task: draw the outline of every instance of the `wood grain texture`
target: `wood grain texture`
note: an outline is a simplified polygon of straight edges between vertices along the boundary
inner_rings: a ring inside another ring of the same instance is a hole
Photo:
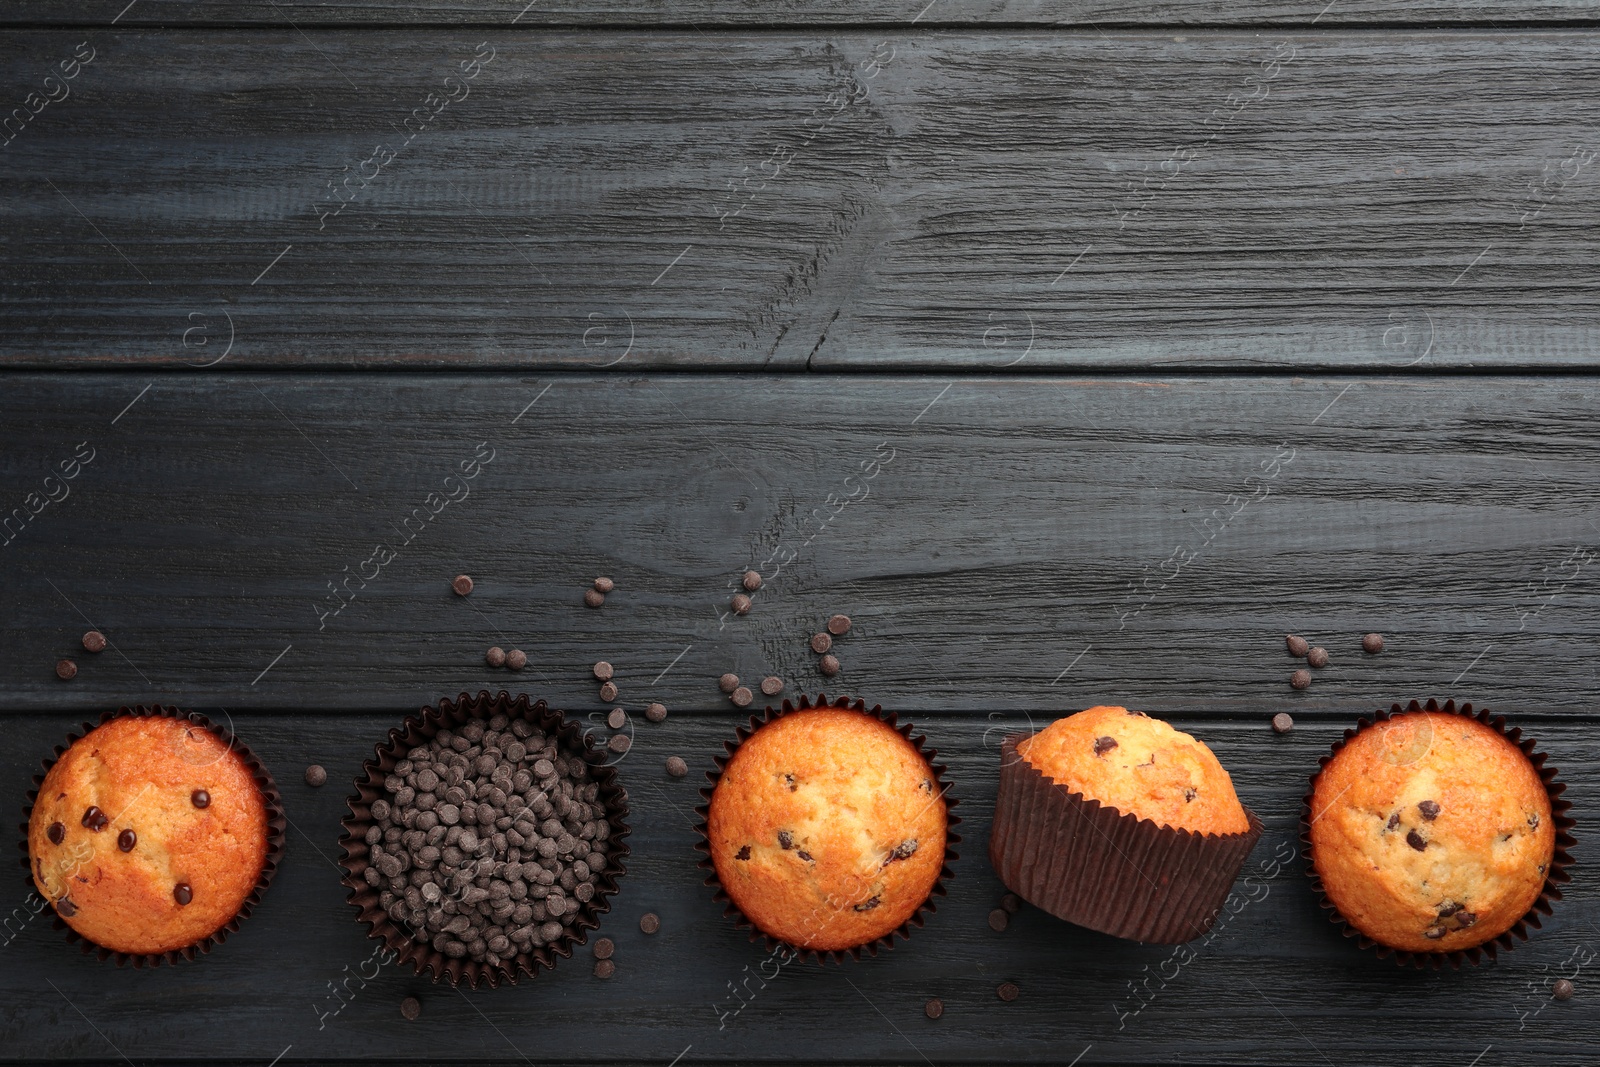
[[[690,814],[703,769],[733,730],[729,713],[643,726],[621,770],[633,804],[630,868],[600,933],[615,940],[617,973],[608,983],[592,978],[589,948],[519,987],[458,993],[386,967],[367,983],[352,979],[341,1011],[327,985],[374,971],[364,929],[354,921],[333,863],[343,801],[361,760],[401,715],[332,716],[315,712],[232,714],[233,725],[278,777],[293,825],[284,864],[258,911],[230,941],[198,964],[149,972],[120,971],[82,955],[39,917],[0,944],[0,1032],[7,1060],[186,1062],[490,1062],[749,1063],[968,1063],[1189,1064],[1327,1063],[1384,1067],[1397,1063],[1587,1064],[1597,1035],[1582,993],[1564,1005],[1548,999],[1549,982],[1600,950],[1595,884],[1585,867],[1542,931],[1493,966],[1441,974],[1408,972],[1353,947],[1321,916],[1294,848],[1300,796],[1317,759],[1348,724],[1342,717],[1301,723],[1290,736],[1275,736],[1262,721],[1174,718],[1213,746],[1244,799],[1267,823],[1229,916],[1186,966],[1177,966],[1171,948],[1114,941],[1026,908],[998,935],[985,922],[1003,891],[984,858],[996,778],[995,736],[1027,726],[1025,717],[941,716],[926,723],[931,742],[950,765],[964,837],[947,896],[923,928],[889,954],[839,968],[789,966],[761,988],[763,952],[721,916],[697,870]],[[1579,820],[1594,817],[1600,758],[1592,724],[1529,723],[1564,771]],[[14,718],[0,760],[13,804],[21,802],[22,782],[78,718],[62,713]],[[316,791],[301,784],[301,768],[313,760],[329,768],[330,785]],[[660,768],[672,753],[690,759],[695,776],[671,780]],[[19,865],[0,897],[9,909],[26,901]],[[423,1017],[407,1025],[397,1009],[406,994],[422,998]],[[646,910],[662,917],[661,933],[647,938],[636,924]],[[946,1015],[933,1023],[921,1011],[927,997],[942,997]],[[1003,980],[1019,984],[1020,999],[1002,1004],[994,991]],[[747,1004],[739,1013],[728,984],[748,980]]]
[[[1588,716],[1596,700],[1593,636],[1599,626],[1596,381],[1586,378],[904,379],[830,376],[44,375],[0,377],[0,590],[0,710],[16,714],[157,700],[228,707],[394,712],[462,691],[516,683],[565,706],[603,712],[588,666],[609,659],[629,709],[657,699],[686,714],[727,707],[714,682],[722,672],[786,678],[793,692],[823,685],[807,640],[836,611],[856,620],[836,651],[846,670],[827,687],[928,714],[1028,711],[1048,717],[1108,700],[1159,712],[1264,718],[1281,709],[1351,713],[1400,699],[1453,696],[1518,714]],[[1288,689],[1287,631],[1327,647],[1333,661],[1303,694]],[[768,576],[748,617],[727,615],[728,600],[747,566]],[[487,646],[523,647],[531,664],[521,676],[483,666]],[[83,442],[95,455],[71,482],[45,481]],[[600,611],[584,608],[581,592],[601,573],[619,586]],[[96,657],[77,649],[91,622],[115,643]],[[1372,629],[1388,635],[1389,652],[1366,657],[1358,639]],[[479,583],[469,599],[450,593],[449,579],[465,571]],[[74,682],[59,682],[52,666],[69,654],[82,666]],[[475,454],[493,455],[469,480],[458,475]]]
[[[1597,344],[1595,155],[1600,87],[1593,32],[1046,33],[907,30],[827,33],[543,32],[479,29],[126,31],[26,30],[9,35],[8,98],[21,103],[81,41],[97,51],[64,98],[38,113],[3,147],[8,219],[0,281],[7,316],[0,361],[14,366],[167,365],[409,366],[1048,369],[1165,367],[1302,368],[1588,367]],[[449,81],[482,41],[495,58],[468,83]],[[461,96],[421,124],[429,93]]]

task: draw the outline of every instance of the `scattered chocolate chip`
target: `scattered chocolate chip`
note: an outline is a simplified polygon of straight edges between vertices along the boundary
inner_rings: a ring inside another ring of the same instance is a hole
[[[826,628],[828,632],[834,636],[843,636],[851,630],[852,623],[849,617],[843,614],[834,614],[828,621]]]
[[[1415,850],[1422,851],[1426,849],[1426,842],[1416,830],[1409,830],[1406,839],[1407,844]]]
[[[125,853],[133,850],[137,842],[137,835],[131,828],[122,830],[117,840],[119,850]]]
[[[609,713],[607,719],[607,723],[610,729],[617,730],[622,728],[626,720],[626,711],[621,707],[615,707]]]
[[[999,998],[1003,1001],[1010,1002],[1015,1000],[1019,996],[1020,990],[1016,983],[1006,982],[997,987],[996,991]]]
[[[59,845],[64,840],[65,828],[63,823],[57,821],[50,824],[47,830],[47,837],[52,844]]]
[[[328,776],[326,770],[322,766],[313,764],[307,767],[304,773],[304,780],[307,785],[313,787],[320,787],[326,783]]]
[[[210,798],[208,791],[204,789],[196,789],[191,794],[191,802],[195,808],[203,809],[209,806]]]
[[[1570,999],[1575,993],[1574,983],[1568,979],[1562,978],[1552,984],[1551,991],[1554,999],[1562,1001]]]
[[[1020,910],[1022,903],[1019,897],[1014,894],[1008,893],[1001,897],[1000,906],[1010,914],[1017,914]]]
[[[110,821],[109,816],[96,806],[92,805],[86,809],[81,821],[83,826],[97,833],[103,831]]]
[[[730,607],[734,614],[741,616],[748,614],[751,609],[753,603],[751,599],[747,594],[739,593],[733,596],[730,601]]]
[[[667,757],[665,764],[666,772],[673,777],[683,777],[687,775],[688,771],[687,763],[681,757],[675,756]]]
[[[768,676],[761,681],[760,685],[760,689],[763,694],[767,696],[775,696],[782,692],[784,686],[784,682],[780,677],[774,676]]]
[[[474,583],[470,576],[463,574],[454,578],[451,584],[453,591],[459,596],[467,596],[473,591]]]
[[[71,659],[59,659],[55,667],[55,672],[58,678],[62,680],[70,680],[74,678],[78,671],[76,664]]]
[[[1094,753],[1097,757],[1101,757],[1107,752],[1118,747],[1118,742],[1113,738],[1109,736],[1101,736],[1095,740],[1093,748]]]
[[[819,669],[822,674],[830,677],[838,674],[841,670],[841,666],[840,662],[836,656],[830,654],[822,657],[819,663]]]
[[[594,677],[598,680],[603,682],[611,680],[614,676],[614,669],[612,664],[604,660],[594,663],[592,670]]]
[[[645,913],[640,920],[640,928],[643,933],[648,934],[654,934],[660,930],[660,919],[655,913]]]
[[[1307,661],[1310,667],[1321,669],[1326,666],[1329,661],[1329,657],[1327,651],[1321,647],[1312,647],[1307,654]]]
[[[1002,909],[995,909],[990,912],[988,916],[988,924],[993,931],[1002,932],[1007,928],[1009,921],[1009,913]]]
[[[70,898],[64,896],[56,901],[54,906],[58,914],[65,918],[70,918],[76,915],[77,911],[76,905],[72,902]]]
[[[759,573],[753,570],[747,570],[742,577],[742,585],[745,590],[751,592],[759,590],[762,586],[762,579]]]
[[[107,640],[103,634],[95,629],[85,633],[82,638],[82,645],[85,650],[92,653],[102,652],[107,646]]]
[[[658,702],[653,702],[647,708],[645,712],[645,716],[647,720],[653,723],[659,723],[665,720],[667,716],[667,708],[662,704]]]
[[[415,997],[406,997],[401,1001],[400,1009],[402,1016],[409,1021],[414,1021],[420,1017],[421,1011],[421,1004],[419,999]]]
[[[505,665],[510,669],[519,671],[526,667],[527,663],[527,656],[521,649],[513,649],[506,653]]]
[[[1382,652],[1384,648],[1384,640],[1381,634],[1375,633],[1368,633],[1362,639],[1362,646],[1364,651],[1370,654],[1377,654]]]
[[[1308,688],[1311,683],[1311,676],[1309,670],[1301,669],[1294,672],[1290,678],[1290,683],[1293,688],[1300,690]]]
[[[605,602],[605,596],[601,593],[594,589],[589,589],[584,592],[583,597],[584,604],[590,608],[600,608]]]
[[[592,585],[593,591],[602,594],[607,594],[613,591],[615,587],[614,581],[610,577],[601,576],[595,578]]]
[[[193,896],[192,890],[188,883],[180,882],[175,885],[173,893],[174,899],[178,905],[185,906],[192,902]]]
[[[1400,823],[1400,816],[1399,812],[1393,812],[1387,821],[1386,826],[1388,830],[1393,830],[1397,828]]]
[[[1437,802],[1430,800],[1426,800],[1421,802],[1417,805],[1420,812],[1425,820],[1432,821],[1440,814],[1440,806]]]
[[[608,748],[612,753],[622,754],[627,752],[631,746],[631,739],[626,733],[616,733],[611,736],[607,743]]]
[[[740,678],[735,674],[730,672],[722,675],[719,679],[719,688],[725,693],[731,694],[740,684]]]
[[[1298,658],[1306,656],[1310,647],[1308,643],[1304,638],[1292,634],[1286,636],[1286,646],[1289,652],[1294,656]]]
[[[489,647],[485,655],[485,660],[488,666],[497,668],[505,665],[507,658],[506,652],[498,646]]]
[[[944,1006],[942,1001],[938,998],[930,998],[925,1004],[924,1011],[928,1019],[937,1019],[941,1017],[944,1012]]]
[[[1273,729],[1276,733],[1285,734],[1292,730],[1294,724],[1292,716],[1285,712],[1279,712],[1273,716],[1271,723]]]
[[[735,689],[730,695],[730,700],[735,706],[743,708],[748,706],[753,700],[753,695],[750,689],[746,687],[740,686]]]
[[[820,655],[826,653],[831,649],[832,643],[832,638],[827,632],[819,632],[810,637],[809,646],[814,653]]]
[[[617,697],[619,691],[614,682],[604,682],[600,688],[599,695],[602,700],[607,702],[614,701]]]
[[[615,973],[616,968],[614,961],[610,959],[601,959],[595,963],[593,971],[595,977],[599,979],[610,979]]]
[[[602,937],[595,942],[593,949],[593,954],[595,958],[601,960],[610,959],[613,955],[615,948],[614,943],[610,938]]]

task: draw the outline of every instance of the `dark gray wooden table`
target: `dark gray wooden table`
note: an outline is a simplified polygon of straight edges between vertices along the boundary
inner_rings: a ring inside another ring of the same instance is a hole
[[[1600,798],[1597,696],[1600,284],[1600,18],[1579,0],[1248,1],[1060,0],[491,2],[18,0],[0,13],[0,706],[0,775],[16,824],[30,776],[68,729],[124,703],[173,702],[229,722],[278,775],[292,823],[286,863],[256,917],[200,963],[137,973],[81,956],[34,908],[17,867],[0,906],[0,1060],[22,1063],[956,1063],[1440,1065],[1593,1064],[1600,912],[1587,832]],[[603,933],[617,941],[615,978],[593,978],[587,951],[517,988],[460,992],[379,968],[338,882],[336,836],[349,780],[390,726],[440,696],[507,687],[599,719],[590,663],[616,663],[626,708],[666,702],[668,722],[640,727],[621,769],[634,806],[633,858]],[[694,865],[699,776],[741,718],[715,687],[724,670],[823,689],[805,638],[836,610],[855,618],[831,691],[860,696],[914,719],[951,765],[965,837],[948,897],[909,943],[860,964],[762,974],[763,953],[722,918]],[[1579,818],[1576,881],[1543,930],[1493,965],[1444,974],[1404,971],[1343,941],[1312,900],[1296,838],[1300,796],[1319,755],[1365,711],[1426,697],[1466,699],[1508,714],[1553,754]],[[1161,714],[1210,742],[1267,826],[1237,908],[1189,955],[1110,939],[1025,909],[999,934],[985,920],[1003,891],[984,858],[1001,737],[1101,701]],[[1309,691],[1290,691],[1289,630],[1332,652]],[[768,575],[748,617],[725,610],[747,566]],[[529,652],[520,676],[481,665],[491,643]],[[492,456],[464,492],[444,480],[472,455]],[[600,612],[579,595],[602,572],[619,586]],[[98,657],[75,651],[91,624],[114,642]],[[368,563],[378,542],[399,548],[377,576]],[[478,579],[470,600],[447,590],[459,571]],[[1388,636],[1383,656],[1359,652],[1367,630]],[[301,784],[308,763],[330,769],[324,789]]]

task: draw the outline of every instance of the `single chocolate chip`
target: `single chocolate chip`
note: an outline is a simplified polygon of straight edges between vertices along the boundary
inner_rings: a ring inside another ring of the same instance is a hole
[[[498,668],[504,666],[506,662],[507,656],[506,652],[498,646],[489,647],[485,655],[485,661],[489,666]]]
[[[1527,818],[1527,821],[1530,828],[1537,829],[1541,820],[1537,813],[1530,813]]]
[[[55,909],[59,915],[65,918],[70,918],[76,915],[77,911],[76,905],[72,902],[70,898],[64,896],[55,902]]]
[[[775,696],[782,692],[784,686],[784,682],[780,677],[774,676],[768,676],[761,681],[760,685],[760,689],[763,694],[767,696]]]
[[[1574,982],[1564,978],[1552,983],[1552,995],[1554,999],[1564,1001],[1569,999],[1574,995],[1575,989]]]
[[[1422,851],[1426,849],[1426,842],[1416,830],[1409,830],[1406,839],[1407,844],[1415,850]]]
[[[644,713],[647,720],[653,723],[658,723],[664,721],[667,716],[667,708],[662,704],[658,702],[654,702],[649,705]]]
[[[840,662],[836,656],[830,654],[822,657],[819,663],[819,669],[822,674],[830,677],[838,674],[841,670],[841,666]]]
[[[1456,915],[1456,920],[1460,928],[1465,929],[1475,924],[1478,918],[1476,913],[1468,911],[1462,911]]]
[[[997,995],[1003,1001],[1010,1002],[1015,1000],[1019,996],[1020,990],[1016,983],[1006,982],[997,987]]]
[[[1447,931],[1444,927],[1438,926],[1431,926],[1423,932],[1424,937],[1433,940],[1437,940],[1443,937]]]
[[[1298,658],[1306,656],[1310,647],[1308,643],[1304,638],[1292,634],[1286,636],[1286,646],[1289,652],[1294,656]]]
[[[926,1003],[924,1008],[925,1014],[929,1019],[937,1019],[941,1017],[944,1012],[944,1006],[942,1002],[939,998],[930,998]]]
[[[608,725],[612,730],[617,730],[622,728],[626,720],[626,713],[624,709],[620,707],[614,707],[608,715],[607,720]]]
[[[811,854],[804,850],[798,850],[797,855],[802,861],[810,862],[814,859]]]
[[[1311,683],[1311,676],[1309,670],[1301,669],[1294,672],[1290,678],[1290,683],[1293,688],[1300,690],[1308,688]]]
[[[1307,662],[1311,667],[1320,669],[1326,666],[1329,660],[1328,652],[1323,647],[1312,647],[1307,654]]]
[[[1197,791],[1192,788],[1186,788],[1183,790],[1186,803],[1194,800],[1197,795]]]
[[[600,698],[604,701],[609,702],[615,700],[618,694],[618,689],[615,683],[609,681],[602,684],[599,691]]]
[[[613,591],[615,587],[614,581],[610,578],[605,576],[595,577],[592,586],[594,591],[601,594],[607,594]]]
[[[600,959],[595,963],[593,972],[596,978],[603,979],[608,979],[614,975],[616,969],[615,964],[611,959]]]
[[[122,830],[117,840],[119,850],[125,853],[133,850],[137,842],[137,835],[131,828]]]
[[[834,636],[843,636],[851,630],[852,623],[849,617],[843,614],[834,614],[829,620],[826,627],[827,631]]]
[[[667,757],[665,764],[666,772],[673,777],[683,777],[687,775],[688,771],[688,765],[681,757],[675,756]]]
[[[1009,921],[1009,913],[1003,909],[995,909],[990,912],[988,916],[988,924],[993,931],[1002,932],[1007,928]]]
[[[734,614],[741,616],[748,614],[751,609],[753,602],[749,596],[742,593],[738,593],[733,596],[730,601],[730,607]]]
[[[901,842],[889,853],[884,862],[886,863],[906,859],[915,854],[919,846],[918,839],[912,838]]]
[[[598,680],[603,682],[611,680],[614,676],[614,669],[612,664],[607,661],[600,661],[595,663],[592,669],[594,677]]]
[[[747,844],[741,847],[735,855],[735,858],[742,861],[747,861],[751,858],[752,852],[751,846]]]
[[[640,928],[643,933],[648,934],[654,934],[660,930],[660,919],[655,913],[645,913],[640,920]]]
[[[1274,715],[1271,724],[1274,731],[1280,734],[1285,734],[1291,731],[1294,725],[1292,717],[1287,713],[1281,712]]]
[[[595,942],[593,949],[593,954],[596,959],[602,960],[611,958],[615,949],[614,943],[610,938],[602,937]]]
[[[307,767],[304,773],[304,779],[307,785],[313,787],[320,787],[326,783],[328,778],[327,771],[322,766],[313,764]]]
[[[730,672],[722,675],[719,679],[718,683],[721,690],[725,693],[731,693],[740,685],[740,680],[738,676]]]
[[[406,997],[401,1001],[400,1009],[402,1016],[409,1021],[414,1021],[420,1017],[421,1011],[421,1004],[419,999],[415,997]]]
[[[762,579],[759,573],[753,570],[748,570],[743,574],[741,584],[746,591],[753,592],[759,590],[762,586]]]
[[[594,589],[584,591],[583,600],[586,606],[590,608],[600,608],[605,602],[605,596],[601,593]]]
[[[527,656],[522,650],[514,649],[507,652],[506,657],[505,665],[512,670],[522,670],[527,664]]]
[[[1020,910],[1022,902],[1019,897],[1014,894],[1008,893],[1001,897],[1000,906],[1010,914],[1017,914]]]
[[[750,689],[746,687],[740,686],[735,689],[730,695],[730,700],[735,706],[743,708],[748,706],[753,700],[753,695]]]
[[[110,818],[97,806],[91,805],[86,810],[82,819],[82,825],[94,832],[102,832],[110,822]]]
[[[192,902],[193,897],[192,888],[186,883],[180,882],[175,885],[173,893],[174,898],[177,904],[181,906],[185,906]]]
[[[1424,819],[1430,821],[1436,819],[1440,812],[1440,806],[1437,802],[1430,800],[1426,800],[1418,803],[1418,808]]]
[[[47,837],[52,844],[58,845],[64,840],[65,828],[63,823],[58,821],[50,824],[47,830]]]
[[[1362,639],[1362,646],[1364,651],[1370,654],[1377,654],[1382,652],[1384,648],[1384,640],[1381,634],[1375,633],[1368,633]]]
[[[1400,816],[1399,812],[1393,812],[1389,818],[1386,825],[1388,830],[1393,830],[1397,828],[1400,822]]]
[[[819,655],[826,653],[831,649],[832,643],[832,638],[827,632],[818,632],[810,638],[809,645],[812,651]]]
[[[103,634],[95,629],[85,633],[82,638],[82,644],[85,650],[92,653],[102,652],[107,646],[107,640]]]
[[[788,850],[793,849],[793,839],[792,832],[788,830],[778,830],[777,837],[781,849]]]
[[[191,794],[191,802],[195,808],[203,809],[209,806],[210,798],[208,791],[204,789],[196,789]]]
[[[451,584],[453,591],[459,596],[467,596],[473,591],[474,585],[472,578],[467,575],[463,574],[455,577]]]
[[[1437,915],[1441,918],[1447,918],[1463,910],[1465,906],[1458,902],[1450,902],[1439,906]]]
[[[881,904],[881,897],[874,895],[864,902],[859,904],[854,905],[853,911],[862,912],[876,909]]]
[[[1098,757],[1102,756],[1107,752],[1118,747],[1118,742],[1113,738],[1109,736],[1101,736],[1095,740],[1093,748],[1094,754]]]
[[[611,736],[607,743],[607,747],[611,752],[619,754],[626,753],[629,749],[631,745],[631,740],[627,734],[623,733],[616,733]]]
[[[78,670],[76,665],[71,659],[60,659],[55,666],[55,672],[59,679],[64,680],[72,680],[76,675]]]

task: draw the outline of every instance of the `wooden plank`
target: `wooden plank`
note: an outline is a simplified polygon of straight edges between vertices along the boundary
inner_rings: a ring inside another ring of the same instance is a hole
[[[632,854],[619,898],[600,931],[616,941],[617,975],[605,984],[591,976],[588,948],[528,985],[463,993],[431,986],[391,967],[350,982],[342,1011],[327,985],[374,971],[364,931],[345,902],[332,859],[345,796],[362,758],[400,716],[234,713],[233,724],[279,778],[293,825],[285,864],[259,910],[235,937],[199,964],[153,972],[124,972],[82,956],[41,918],[25,924],[0,947],[0,1029],[8,1060],[272,1062],[656,1063],[760,1062],[873,1063],[1047,1062],[1062,1064],[1274,1064],[1292,1061],[1342,1064],[1584,1062],[1599,1036],[1582,996],[1565,1004],[1549,1000],[1548,984],[1597,952],[1595,884],[1581,875],[1544,929],[1494,966],[1425,977],[1358,951],[1321,917],[1294,849],[1298,800],[1310,770],[1347,723],[1337,716],[1301,722],[1290,736],[1276,736],[1260,721],[1175,718],[1211,744],[1267,827],[1230,915],[1182,966],[1171,948],[1118,941],[1067,925],[1027,907],[998,935],[985,921],[1003,891],[984,858],[998,758],[986,740],[1026,725],[1025,717],[943,716],[928,721],[928,733],[952,768],[964,836],[949,894],[924,928],[890,954],[840,968],[789,966],[761,986],[763,954],[722,918],[697,870],[690,819],[699,773],[734,725],[728,713],[643,726],[621,769],[633,803]],[[1592,720],[1529,724],[1562,768],[1580,813],[1600,804],[1600,755]],[[7,781],[19,784],[76,718],[52,713],[12,718],[0,759]],[[671,780],[660,769],[669,754],[685,755],[698,769],[692,778]],[[330,785],[313,791],[299,781],[302,767],[313,760],[329,768]],[[403,1024],[397,1006],[407,994],[422,998],[423,1018]],[[2,897],[7,908],[26,906],[19,869]],[[661,933],[647,938],[636,926],[646,910],[661,915]],[[994,995],[1000,981],[1016,982],[1023,994],[1008,1005]],[[946,1014],[933,1023],[921,1011],[927,997],[942,997]],[[750,978],[742,1011],[728,988]]]
[[[876,31],[742,35],[653,32],[150,30],[13,32],[10,98],[21,102],[84,41],[95,58],[6,144],[8,234],[0,283],[8,314],[0,361],[10,365],[352,366],[963,368],[1026,371],[1091,367],[1586,367],[1597,344],[1595,151],[1594,32],[1080,33]]]
[[[0,380],[0,590],[0,710],[16,713],[112,706],[152,697],[228,707],[393,711],[466,690],[520,683],[564,705],[601,711],[587,668],[602,657],[616,664],[626,707],[658,699],[686,714],[725,706],[718,675],[779,676],[807,692],[825,684],[805,641],[835,611],[857,624],[837,650],[846,670],[828,687],[930,714],[1030,710],[1047,716],[1106,700],[1189,714],[1268,716],[1281,709],[1353,712],[1412,697],[1453,696],[1528,715],[1577,716],[1593,709],[1599,451],[1594,378],[914,379],[822,376],[174,375],[10,373]],[[1306,693],[1290,692],[1286,631],[1327,646],[1334,660]],[[52,671],[92,622],[115,642],[65,684]],[[748,617],[728,615],[729,598],[747,566],[769,577]],[[483,666],[488,645],[528,651],[524,675]],[[580,594],[598,573],[619,583],[603,610],[585,609]],[[1389,635],[1389,652],[1365,657],[1358,638],[1373,629]],[[448,591],[461,571],[479,582],[466,601]]]

